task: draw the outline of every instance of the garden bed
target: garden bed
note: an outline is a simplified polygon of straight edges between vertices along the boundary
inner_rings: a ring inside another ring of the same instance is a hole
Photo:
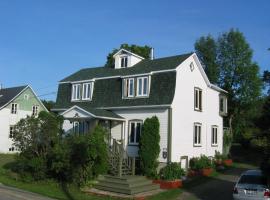
[[[153,183],[158,184],[160,185],[160,189],[172,189],[181,188],[183,186],[182,181],[183,180],[179,179],[177,180],[172,181],[162,180],[153,180]]]

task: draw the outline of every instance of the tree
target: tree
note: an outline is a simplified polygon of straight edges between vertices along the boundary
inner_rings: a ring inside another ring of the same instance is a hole
[[[112,52],[107,55],[107,61],[105,65],[105,67],[110,67],[110,68],[114,67],[114,60],[113,55],[119,51],[121,49],[125,49],[129,51],[143,57],[143,58],[148,59],[150,58],[151,47],[147,46],[148,45],[142,46],[137,45],[131,44],[133,45],[129,45],[125,43],[123,44],[121,44],[119,49],[113,49]]]
[[[234,128],[234,135],[240,135],[244,132],[246,132],[247,127],[252,126],[252,121],[257,113],[256,108],[259,102],[259,98],[261,95],[261,91],[262,83],[259,74],[259,68],[257,64],[252,61],[253,54],[251,49],[245,39],[244,35],[237,30],[231,29],[230,31],[221,35],[218,40],[218,55],[217,62],[220,68],[219,86],[225,89],[228,93],[228,122],[232,132]]]
[[[158,118],[155,115],[154,117],[146,119],[143,125],[141,139],[140,137],[139,146],[139,156],[141,160],[141,164],[142,172],[149,177],[153,177],[156,176],[157,172],[158,162],[157,160],[159,156],[160,150],[160,144],[159,146],[160,139],[159,128],[160,126]]]
[[[30,116],[24,119],[22,119],[16,124],[13,136],[13,144],[18,151],[20,152],[16,158],[16,165],[14,166],[14,170],[24,177],[29,177],[29,174],[33,179],[38,180],[46,178],[48,173],[47,162],[51,152],[54,147],[58,142],[61,136],[62,131],[61,127],[62,127],[63,118],[47,112],[43,111],[40,112],[38,117]]]
[[[266,173],[270,178],[270,95],[268,96],[267,96],[265,101],[261,110],[262,115],[259,117],[256,123],[256,124],[260,129],[260,131],[256,134],[256,138],[252,140],[252,143],[256,146],[262,149],[264,154],[264,158],[262,163],[261,166],[262,170],[266,172]]]
[[[265,85],[268,89],[267,88],[267,93],[270,94],[270,71],[266,70],[263,72],[263,81]]]
[[[236,135],[241,135],[249,128],[253,126],[252,119],[256,116],[257,112],[256,106],[258,105],[262,84],[259,74],[259,68],[257,64],[252,61],[253,53],[243,34],[237,30],[232,29],[228,32],[225,32],[215,40],[215,45],[213,45],[213,41],[211,38],[199,40],[195,46],[206,64],[213,63],[213,69],[215,66],[219,69],[212,71],[218,71],[218,79],[217,84],[228,92],[228,115],[226,122],[230,128],[230,132]],[[212,48],[216,46],[216,50]]]
[[[217,45],[214,38],[210,35],[209,35],[205,37],[204,36],[198,39],[195,44],[195,49],[198,56],[201,61],[204,65],[206,74],[207,74],[209,79],[211,83],[217,84],[218,83],[219,73],[219,68],[217,64]]]
[[[55,103],[54,101],[50,100],[42,100],[42,102],[49,112],[50,111],[52,111],[50,110],[54,107]]]

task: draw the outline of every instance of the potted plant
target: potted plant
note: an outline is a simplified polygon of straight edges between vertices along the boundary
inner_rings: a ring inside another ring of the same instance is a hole
[[[192,158],[190,161],[190,166],[191,170],[196,170],[194,171],[200,172],[201,175],[205,176],[209,176],[213,171],[213,163],[211,159],[204,155],[202,155],[198,158]]]
[[[232,165],[232,159],[229,159],[227,155],[221,154],[220,152],[216,151],[215,156],[215,163],[217,167],[223,166],[228,167]]]
[[[169,164],[160,170],[159,175],[160,179],[159,180],[155,180],[152,182],[160,184],[160,188],[163,189],[170,189],[182,187],[182,182],[181,177],[185,175],[185,173],[183,169],[181,169],[180,165],[177,163],[171,163]]]

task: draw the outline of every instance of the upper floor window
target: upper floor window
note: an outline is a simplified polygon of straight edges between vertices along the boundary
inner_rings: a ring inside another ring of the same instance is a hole
[[[91,100],[92,98],[92,83],[84,83],[83,86],[82,100]]]
[[[148,89],[149,84],[149,80],[148,77],[139,77],[141,78],[137,78],[137,96],[148,96],[149,92],[148,93],[149,87]]]
[[[33,116],[37,116],[38,114],[38,107],[39,109],[38,105],[34,105],[33,107],[32,105],[32,114]]]
[[[213,146],[217,146],[218,144],[218,127],[214,125],[213,127],[212,125],[212,128],[211,133],[212,131],[211,143]]]
[[[11,106],[11,114],[17,114],[18,104],[16,103],[12,103]]]
[[[142,127],[142,121],[138,121],[134,120],[136,121],[130,121],[129,126],[129,144],[131,144],[135,145],[139,144],[140,138]]]
[[[80,100],[81,98],[81,84],[73,84],[72,87],[72,100]]]
[[[227,113],[227,100],[226,96],[221,95],[219,99],[219,108],[220,114],[226,115]]]
[[[128,57],[127,56],[123,56],[122,58],[121,56],[121,68],[126,68],[128,65]]]
[[[202,127],[201,123],[194,123],[194,146],[201,146],[201,131]]]
[[[198,111],[202,111],[202,90],[199,88],[195,88],[194,91],[194,109]]]
[[[123,95],[125,97],[134,97],[134,78],[126,78],[128,79],[124,79]]]

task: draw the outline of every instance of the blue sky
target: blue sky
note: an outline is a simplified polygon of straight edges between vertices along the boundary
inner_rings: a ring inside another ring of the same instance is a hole
[[[118,48],[121,43],[144,45],[149,45],[155,48],[155,57],[162,57],[180,54],[194,50],[194,42],[201,36],[209,34],[216,36],[232,28],[238,28],[245,36],[254,52],[254,59],[259,65],[262,71],[270,68],[270,51],[266,51],[270,46],[270,0],[251,1],[241,0],[229,0],[223,1],[209,0],[199,1],[165,0],[108,1],[102,0],[96,1],[84,0],[0,0],[0,82],[5,88],[29,83],[37,93],[42,98],[55,100],[55,94],[43,95],[48,93],[57,92],[57,84],[59,80],[84,67],[101,66],[105,63],[107,54],[114,48]]]

